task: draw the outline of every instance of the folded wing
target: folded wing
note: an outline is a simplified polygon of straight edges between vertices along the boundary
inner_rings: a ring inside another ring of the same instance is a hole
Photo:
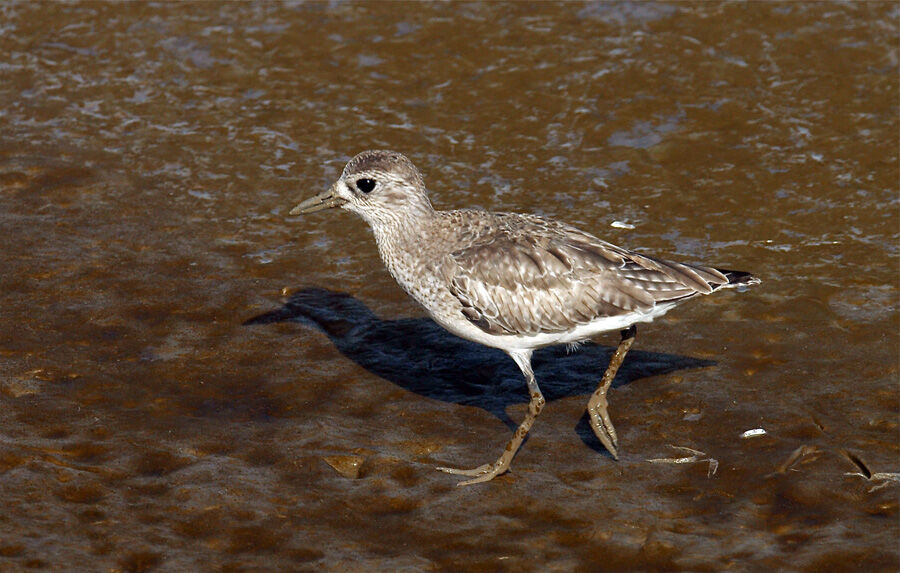
[[[670,262],[627,251],[569,226],[532,216],[499,214],[497,223],[473,245],[455,251],[441,261],[442,271],[451,286],[451,291],[462,305],[462,312],[469,321],[490,334],[531,334],[563,332],[596,319],[634,312],[648,312],[658,303],[676,301],[699,294],[707,294],[717,287],[728,284],[728,278],[715,269]]]

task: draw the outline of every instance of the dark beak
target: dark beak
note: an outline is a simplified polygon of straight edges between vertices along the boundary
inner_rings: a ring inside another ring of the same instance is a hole
[[[338,196],[335,192],[335,188],[333,185],[330,189],[307,199],[295,206],[289,213],[291,215],[302,215],[341,206],[348,201]]]

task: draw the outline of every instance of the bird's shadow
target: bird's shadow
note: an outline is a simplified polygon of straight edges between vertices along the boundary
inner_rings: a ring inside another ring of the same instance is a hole
[[[246,320],[243,325],[257,325],[288,321],[314,326],[326,334],[340,352],[369,371],[412,392],[434,399],[482,408],[496,416],[513,430],[517,425],[505,412],[510,404],[527,403],[529,398],[523,375],[513,361],[503,351],[458,338],[427,318],[381,320],[361,302],[348,294],[317,287],[296,291],[281,307]],[[536,378],[548,401],[570,396],[587,395],[594,391],[615,348],[586,343],[573,352],[562,346],[549,347],[534,352],[532,362]],[[633,350],[628,354],[613,383],[615,388],[639,379],[685,369],[712,366],[713,361],[670,354]],[[576,426],[576,432],[587,445],[598,451],[606,452],[591,430],[585,414]]]

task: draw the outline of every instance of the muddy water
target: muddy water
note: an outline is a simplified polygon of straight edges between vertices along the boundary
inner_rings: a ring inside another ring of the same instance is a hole
[[[898,10],[895,3],[848,4],[564,4],[230,3],[98,4],[15,3],[0,5],[0,502],[0,571],[454,570],[897,570],[898,556],[898,224]],[[640,331],[610,398],[623,456],[614,463],[591,436],[582,411],[618,337],[613,333],[572,354],[549,348],[535,357],[536,374],[550,401],[509,473],[488,484],[460,489],[434,465],[474,466],[494,459],[525,410],[526,389],[511,359],[441,332],[384,272],[364,222],[342,212],[290,219],[289,207],[330,183],[351,154],[377,146],[401,150],[420,166],[438,207],[477,206],[548,214],[645,253],[754,271],[763,285],[695,301]]]

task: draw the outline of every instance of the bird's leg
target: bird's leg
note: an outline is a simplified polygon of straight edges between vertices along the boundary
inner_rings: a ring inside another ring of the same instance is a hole
[[[589,399],[587,409],[591,426],[596,436],[616,460],[618,460],[618,444],[617,435],[608,413],[607,391],[611,385],[615,376],[634,340],[637,328],[632,324],[630,327],[621,331],[621,340],[611,359],[598,387]]]
[[[483,465],[473,469],[458,469],[443,467],[435,468],[441,471],[457,475],[472,476],[474,478],[457,483],[461,486],[488,481],[508,470],[514,457],[537,417],[542,411],[545,401],[534,376],[530,362],[531,350],[523,352],[509,352],[510,356],[515,360],[525,376],[530,396],[528,410],[524,420],[516,430],[499,458],[493,463]]]

